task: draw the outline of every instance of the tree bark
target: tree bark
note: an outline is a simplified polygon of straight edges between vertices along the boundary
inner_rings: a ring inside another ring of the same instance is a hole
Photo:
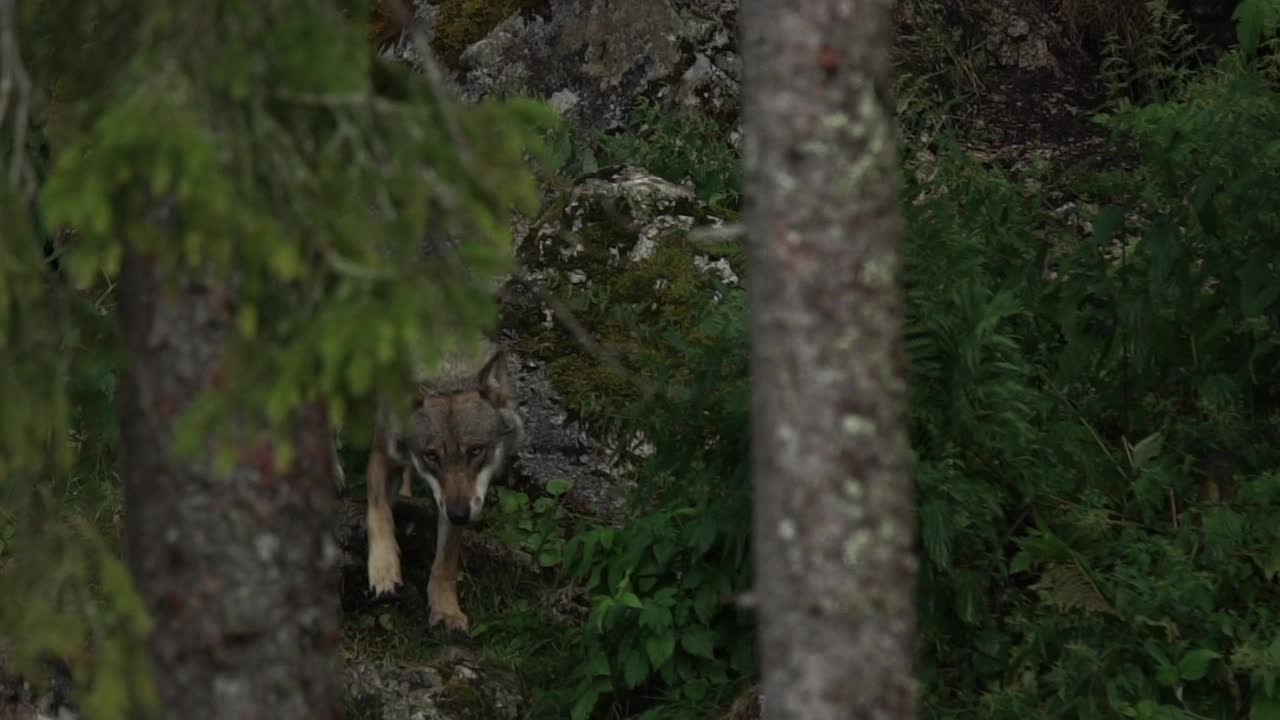
[[[744,108],[752,352],[755,570],[760,613],[764,716],[770,720],[914,719],[919,693],[914,677],[916,574],[913,492],[909,472],[899,248],[898,163],[890,82],[891,2],[868,0],[791,0],[785,3],[744,2],[740,15],[744,50]]]
[[[184,720],[227,718],[287,720],[337,717],[338,697],[335,692],[338,600],[333,581],[338,555],[332,535],[333,489],[327,423],[323,408],[312,407],[297,414],[293,440],[296,460],[282,473],[275,472],[269,438],[240,453],[230,476],[214,473],[212,452],[192,461],[174,452],[173,422],[204,389],[217,385],[234,316],[233,296],[225,286],[193,274],[165,277],[154,260],[128,249],[121,269],[118,313],[127,356],[119,408],[125,459],[126,549],[130,567],[155,625],[148,640],[163,717]]]

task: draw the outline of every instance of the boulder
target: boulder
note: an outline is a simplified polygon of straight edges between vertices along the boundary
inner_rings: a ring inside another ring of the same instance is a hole
[[[481,663],[472,653],[451,647],[429,662],[418,664],[397,663],[386,660],[357,660],[346,663],[343,677],[347,700],[347,717],[368,720],[518,720],[524,702],[515,688],[520,684],[508,674]]]
[[[443,0],[438,3],[416,1],[413,28],[422,31],[453,73],[457,89],[466,100],[523,95],[551,101],[579,129],[590,133],[624,126],[637,99],[646,98],[666,109],[688,109],[733,122],[738,114],[741,70],[736,31],[737,0]],[[416,49],[404,37],[387,53],[419,65]],[[456,58],[452,57],[459,42],[466,43]],[[502,19],[496,8],[511,13]],[[486,33],[487,21],[497,22]]]

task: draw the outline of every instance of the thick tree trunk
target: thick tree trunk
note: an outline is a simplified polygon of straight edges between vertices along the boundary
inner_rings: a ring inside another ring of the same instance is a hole
[[[323,411],[314,408],[298,414],[294,436],[295,463],[282,473],[274,473],[269,440],[241,453],[230,476],[214,474],[211,455],[192,462],[176,455],[172,430],[176,417],[203,390],[218,382],[226,339],[233,320],[231,297],[226,288],[189,275],[166,287],[153,261],[129,250],[121,270],[119,315],[127,356],[119,413],[125,454],[124,473],[128,561],[155,625],[148,642],[164,717],[185,720],[227,718],[271,720],[333,718],[337,716],[336,663],[338,604],[333,574],[338,555],[332,537],[333,487],[327,423]]]
[[[915,577],[913,495],[909,472],[898,245],[901,232],[894,119],[890,98],[891,3],[872,0],[792,0],[784,3],[749,2],[742,7],[752,350],[756,581],[760,603],[764,711],[768,720],[907,719],[916,716],[917,690],[914,679]]]

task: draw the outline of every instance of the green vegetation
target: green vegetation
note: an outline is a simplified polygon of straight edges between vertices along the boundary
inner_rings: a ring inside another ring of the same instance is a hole
[[[933,717],[1196,717],[1238,717],[1250,708],[1261,714],[1277,699],[1272,641],[1280,634],[1272,559],[1280,546],[1272,517],[1280,499],[1273,435],[1279,418],[1271,389],[1277,360],[1274,310],[1280,287],[1266,269],[1275,262],[1276,212],[1263,198],[1280,183],[1274,152],[1260,152],[1280,119],[1280,93],[1259,71],[1234,54],[1194,81],[1177,100],[1122,111],[1103,119],[1119,140],[1144,149],[1142,166],[1087,175],[1072,187],[1111,203],[1092,215],[1093,236],[1076,243],[1050,221],[1043,198],[962,162],[943,161],[939,178],[948,191],[909,209],[912,246],[930,248],[928,255],[909,252],[916,468],[926,563],[922,604],[929,703]],[[1052,245],[1067,246],[1052,283],[1040,277]]]
[[[1023,183],[977,163],[948,142],[931,176],[906,174],[906,217],[914,446],[925,562],[921,600],[923,670],[929,718],[1122,717],[1161,718],[1268,718],[1280,709],[1280,613],[1275,612],[1280,540],[1273,517],[1280,506],[1280,458],[1273,449],[1280,416],[1273,387],[1280,357],[1276,236],[1280,217],[1270,199],[1280,187],[1275,129],[1280,126],[1280,93],[1272,54],[1233,51],[1209,66],[1161,84],[1158,103],[1123,102],[1098,120],[1118,145],[1142,150],[1134,169],[1050,168]],[[752,660],[741,644],[752,622],[731,600],[747,588],[745,316],[741,289],[720,288],[724,302],[707,306],[708,279],[654,305],[625,299],[628,275],[652,281],[644,261],[586,291],[553,285],[634,375],[661,379],[659,396],[620,392],[613,371],[578,358],[556,383],[584,416],[600,418],[613,430],[642,432],[657,450],[637,469],[647,498],[622,527],[580,527],[566,547],[564,567],[592,596],[592,615],[564,648],[577,681],[558,706],[575,717],[704,717],[751,681]],[[682,124],[678,132],[638,131],[610,142],[640,155],[657,147],[701,148],[713,158],[727,142],[708,125]],[[1068,182],[1093,230],[1082,239],[1048,202]],[[676,182],[692,177],[674,152],[659,173]],[[532,344],[547,353],[569,341]]]
[[[545,159],[541,139],[556,119],[543,105],[525,101],[460,106],[444,98],[423,79],[386,69],[369,47],[364,13],[351,13],[347,3],[234,3],[200,11],[156,2],[131,3],[20,3],[17,34],[32,84],[8,84],[19,72],[6,55],[0,158],[7,174],[0,188],[0,464],[0,631],[13,669],[38,679],[48,655],[70,663],[87,718],[141,717],[155,701],[140,640],[148,621],[114,543],[120,489],[115,380],[123,362],[114,324],[115,286],[126,244],[175,273],[198,269],[215,285],[235,283],[225,308],[237,324],[218,393],[208,393],[178,423],[175,443],[181,451],[216,447],[225,463],[239,450],[231,428],[283,430],[296,408],[322,400],[333,420],[368,425],[374,394],[400,387],[415,356],[430,360],[459,336],[493,324],[497,304],[485,288],[414,263],[429,211],[433,228],[468,234],[458,258],[477,278],[503,272],[510,260],[509,211],[537,207],[537,188],[526,159]],[[290,463],[294,449],[278,442],[277,464]],[[105,538],[89,519],[111,531]]]
[[[1182,15],[1160,1],[1134,5],[1103,28],[1103,3],[1065,3],[1102,52],[1108,110],[1096,121],[1135,162],[1042,167],[1034,177],[1015,177],[972,158],[944,132],[958,129],[949,104],[981,64],[960,36],[946,35],[950,60],[935,66],[903,64],[906,289],[922,568],[920,649],[928,719],[1121,718],[1172,720],[1280,718],[1280,397],[1275,389],[1280,368],[1280,45],[1280,3],[1244,0],[1236,12],[1239,46],[1207,64]],[[231,228],[225,237],[195,234],[168,250],[236,265],[250,280],[242,329],[258,350],[222,403],[266,391],[273,418],[317,381],[351,415],[432,323],[434,296],[371,249],[370,237],[393,239],[415,216],[421,164],[472,177],[438,149],[441,105],[414,83],[411,100],[380,100],[365,114],[304,98],[367,88],[370,65],[348,42],[315,69],[288,68],[263,136],[173,101],[181,92],[237,106],[234,81],[212,94],[178,71],[138,84],[124,71],[152,66],[121,64],[116,83],[49,125],[59,148],[91,138],[109,152],[89,159],[63,148],[40,200],[52,226],[65,219],[82,231],[65,264],[84,289],[68,294],[38,279],[39,242],[11,243],[0,256],[0,330],[22,357],[1,359],[0,431],[0,595],[0,621],[33,623],[23,668],[47,651],[71,660],[91,717],[116,717],[139,658],[125,641],[146,627],[115,555],[119,452],[113,413],[118,353],[108,313],[118,238],[156,174],[188,190],[201,226]],[[583,225],[584,252],[546,268],[545,284],[619,361],[604,364],[533,307],[506,307],[522,352],[547,361],[550,379],[577,416],[611,437],[646,441],[652,453],[623,452],[641,488],[621,521],[608,524],[565,508],[566,482],[532,495],[501,487],[485,532],[529,556],[529,562],[468,564],[461,589],[475,632],[466,645],[531,698],[530,718],[709,718],[756,680],[752,613],[738,601],[750,585],[746,292],[694,267],[695,256],[722,258],[743,278],[742,248],[729,241],[713,248],[672,230],[646,259],[610,266],[607,249],[630,232],[625,218],[606,214]],[[683,212],[734,220],[742,198],[738,156],[729,127],[641,105],[629,131],[580,147],[569,133],[552,136],[557,185],[615,164],[636,164],[694,191]],[[428,556],[405,557],[406,589],[396,604],[367,604],[362,577],[348,577],[347,647],[417,663],[439,656],[447,641],[425,631]],[[315,158],[288,155],[287,137],[327,138],[346,126],[416,138],[405,165],[382,166],[339,142]],[[482,161],[494,177],[546,122],[528,105],[453,108],[470,134],[511,126],[515,136]],[[506,201],[530,198],[530,185],[461,181],[490,235],[476,263],[492,270],[506,239],[492,229]],[[246,143],[265,161],[309,169],[316,183],[294,186],[266,167],[223,166],[214,141]],[[40,565],[17,561],[14,548],[34,530],[18,523],[34,501],[61,509],[41,531]],[[307,225],[339,253],[327,256],[276,222],[279,198],[316,211]],[[450,2],[456,50],[498,18],[478,3]],[[364,210],[358,188],[382,186],[405,219],[387,225]],[[21,197],[0,194],[6,237],[32,238]],[[940,32],[941,4],[916,2],[915,49]],[[280,298],[316,303],[315,336],[290,323]],[[1070,195],[1087,233],[1057,210],[1056,192]],[[171,118],[164,134],[134,131],[151,112]],[[357,446],[344,459],[357,494],[364,460]],[[474,687],[451,685],[451,702],[478,703]],[[940,152],[925,173],[913,163],[926,143]],[[375,283],[356,270],[371,266],[393,274]],[[563,195],[550,198],[544,218],[565,211]],[[239,171],[259,180],[244,187],[227,179]],[[55,478],[50,487],[30,493],[36,476]],[[47,442],[72,430],[73,447]],[[66,331],[76,352],[61,354]]]

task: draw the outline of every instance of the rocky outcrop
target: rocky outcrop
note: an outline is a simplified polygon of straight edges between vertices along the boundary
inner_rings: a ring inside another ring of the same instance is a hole
[[[622,126],[635,100],[643,96],[667,107],[694,108],[716,116],[731,117],[737,114],[741,64],[736,48],[736,0],[551,0],[541,13],[518,13],[499,24],[489,35],[465,50],[460,57],[459,82],[468,98],[523,94],[548,99],[581,129],[608,129]]]
[[[897,4],[895,14],[899,35],[896,49],[909,65],[930,66],[975,63],[985,66],[967,68],[981,77],[992,69],[1012,69],[1024,71],[1057,70],[1063,53],[1067,51],[1061,27],[1053,13],[1038,5],[1017,0],[981,0],[977,2],[957,2],[953,0],[918,0]],[[963,62],[947,55],[956,52],[965,58]],[[945,33],[945,39],[939,42],[939,33]]]
[[[611,166],[578,178],[570,189],[548,199],[545,211],[517,241],[517,256],[525,274],[507,283],[501,321],[511,335],[511,344],[525,357],[536,363],[560,404],[585,421],[611,459],[603,473],[609,480],[613,498],[628,490],[631,463],[653,451],[644,438],[612,435],[608,418],[592,417],[592,409],[604,401],[615,410],[654,392],[665,392],[642,370],[653,363],[678,364],[680,354],[642,331],[690,333],[709,304],[719,302],[723,288],[740,284],[742,254],[734,242],[704,242],[698,235],[725,229],[726,219],[689,189],[634,166]]]
[[[637,99],[646,98],[667,109],[689,109],[727,120],[736,120],[741,73],[736,34],[737,0],[547,0],[513,5],[513,13],[463,50],[457,60],[455,78],[458,90],[465,100],[522,95],[551,101],[579,130],[590,132],[623,127]],[[439,32],[452,35],[442,3],[418,2],[414,27],[433,40]],[[412,44],[404,40],[388,52],[411,62],[418,61]],[[466,10],[468,4],[487,3],[491,0],[445,0]]]
[[[517,487],[524,488],[532,494],[541,492],[551,480],[569,480],[572,484],[567,500],[574,511],[607,521],[620,516],[624,508],[626,482],[617,476],[599,439],[566,409],[563,401],[546,376],[546,362],[522,353],[513,353],[509,370],[518,404],[524,419],[528,442],[512,469],[510,481]],[[508,344],[514,344],[515,336],[508,336]]]
[[[984,48],[996,65],[1025,71],[1046,70],[1058,71],[1059,63],[1056,54],[1065,50],[1061,27],[1045,12],[1018,0],[986,0],[974,4],[974,10],[985,39]]]
[[[514,689],[520,685],[514,678],[480,662],[474,655],[462,649],[450,648],[428,663],[409,664],[364,660],[348,663],[344,671],[349,716],[370,720],[518,720],[524,701]]]
[[[659,247],[680,241],[696,226],[719,225],[722,221],[700,202],[691,189],[654,176],[642,168],[631,166],[611,166],[583,176],[517,244],[517,254],[523,266],[535,277],[558,274],[574,286],[606,279],[601,275],[615,273],[653,256]]]

